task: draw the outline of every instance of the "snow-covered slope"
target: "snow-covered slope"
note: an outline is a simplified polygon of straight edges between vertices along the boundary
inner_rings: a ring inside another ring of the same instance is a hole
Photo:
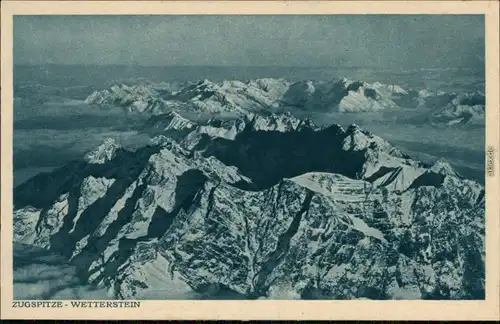
[[[125,107],[130,111],[147,112],[155,114],[184,110],[207,113],[245,113],[251,110],[266,109],[277,104],[288,87],[288,83],[284,80],[266,79],[257,79],[245,83],[240,81],[225,81],[220,83],[204,80],[186,86],[176,91],[164,91],[160,94],[153,86],[138,86],[114,85],[108,90],[96,91],[86,99],[86,103],[99,105],[110,104]]]
[[[329,82],[322,82],[302,81],[292,84],[283,99],[285,104],[308,110],[315,109],[344,112],[376,111],[396,107],[396,104],[391,100],[395,97],[407,94],[405,90],[398,86],[392,85],[384,85],[380,83],[371,84],[363,82],[350,80],[346,78],[339,80],[333,80]]]
[[[458,124],[463,124],[467,123],[471,124],[484,124],[485,112],[485,98],[484,94],[480,92],[474,93],[465,93],[454,96],[452,100],[443,107],[432,113],[430,117],[431,122],[439,124],[451,125]]]
[[[248,114],[234,121],[211,120],[202,125],[171,113],[156,120],[162,133],[148,145],[134,152],[126,151],[111,141],[107,141],[88,155],[86,160],[70,164],[49,174],[41,174],[14,190],[14,241],[47,249],[61,254],[82,273],[87,281],[109,291],[116,298],[201,298],[205,298],[336,299],[368,298],[373,299],[461,299],[484,298],[484,188],[475,182],[463,179],[442,161],[431,167],[414,161],[382,139],[354,125],[346,129],[339,126],[319,127],[288,114]]]
[[[113,105],[122,107],[129,111],[147,112],[163,111],[164,102],[157,91],[151,87],[146,85],[130,86],[123,84],[119,85],[117,84],[112,86],[109,90],[96,91],[94,92],[86,98],[85,103],[97,105]]]
[[[257,79],[245,83],[238,81],[225,81],[220,84],[216,84],[207,80],[201,81],[194,90],[194,96],[190,96],[189,101],[196,107],[205,112],[232,112],[245,113],[248,111],[256,111],[276,106],[279,100],[288,87],[288,83],[284,80],[266,79]],[[191,94],[192,89],[187,90],[181,90],[178,96],[184,97],[186,93]]]
[[[219,82],[204,80],[182,86],[170,87],[166,85],[141,84],[135,86],[115,85],[108,89],[92,93],[86,100],[87,104],[102,105],[114,105],[122,107],[129,111],[146,112],[156,115],[174,111],[180,113],[187,112],[201,114],[228,114],[232,116],[241,116],[253,112],[261,113],[287,109],[298,109],[308,111],[355,113],[383,111],[388,109],[423,108],[433,110],[429,118],[432,123],[447,124],[481,122],[484,118],[484,93],[467,93],[457,94],[424,89],[412,89],[406,90],[397,85],[387,85],[379,82],[371,83],[350,80],[346,78],[332,80],[327,82],[307,80],[292,83],[281,79],[264,78],[244,82],[235,80]]]
[[[188,119],[175,112],[163,114],[150,117],[144,126],[143,130],[153,135],[163,135],[177,139],[186,147],[191,148],[199,142],[203,137],[218,138],[223,138],[229,140],[235,140],[238,134],[244,132],[273,131],[280,132],[297,131],[306,129],[315,130],[321,129],[309,119],[301,120],[293,116],[290,112],[282,113],[267,113],[263,114],[249,113],[243,114],[239,117],[230,119],[210,118],[209,120],[196,122]]]

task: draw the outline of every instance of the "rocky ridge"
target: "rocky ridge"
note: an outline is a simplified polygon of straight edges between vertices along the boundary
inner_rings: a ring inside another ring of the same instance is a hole
[[[477,183],[463,178],[444,162],[428,165],[415,161],[382,139],[353,125],[345,129],[337,124],[322,128],[288,114],[246,114],[235,120],[211,120],[201,123],[170,113],[151,117],[159,132],[149,145],[134,152],[125,150],[109,140],[88,154],[84,161],[77,161],[50,173],[39,175],[14,190],[14,238],[17,242],[49,249],[63,255],[78,268],[84,281],[108,289],[113,298],[178,298],[194,292],[213,298],[248,299],[262,298],[279,299],[484,299],[484,188]]]

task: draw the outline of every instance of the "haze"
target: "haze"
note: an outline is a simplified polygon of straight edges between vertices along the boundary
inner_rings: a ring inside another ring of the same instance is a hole
[[[186,65],[249,66],[357,66],[396,69],[445,68],[484,68],[484,15],[339,15],[317,16],[115,16],[15,16],[14,21],[14,50],[15,64],[37,65],[42,64],[106,64],[163,66]]]

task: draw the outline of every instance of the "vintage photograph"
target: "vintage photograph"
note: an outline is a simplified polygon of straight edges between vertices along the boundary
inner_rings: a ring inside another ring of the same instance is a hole
[[[22,300],[485,300],[485,107],[485,15],[471,14],[163,15],[14,15],[13,20],[13,297]]]

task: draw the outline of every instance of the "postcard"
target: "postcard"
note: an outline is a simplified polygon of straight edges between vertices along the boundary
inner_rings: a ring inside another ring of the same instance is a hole
[[[495,1],[260,1],[8,1],[2,3],[1,164],[1,319],[80,319],[371,320],[500,320],[499,185],[499,3]]]

